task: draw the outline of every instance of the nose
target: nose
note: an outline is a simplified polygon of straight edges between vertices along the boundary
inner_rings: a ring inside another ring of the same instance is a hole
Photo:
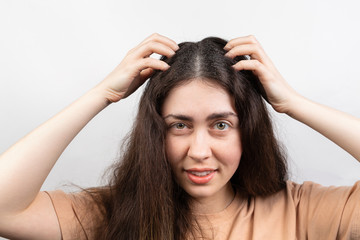
[[[189,145],[188,153],[187,155],[191,158],[197,161],[200,161],[205,160],[211,157],[212,153],[210,140],[211,140],[206,131],[197,131],[192,134],[192,136]]]

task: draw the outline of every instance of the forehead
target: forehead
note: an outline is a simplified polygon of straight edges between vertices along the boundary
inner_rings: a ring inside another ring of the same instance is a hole
[[[204,79],[192,79],[177,86],[171,90],[166,98],[162,107],[162,115],[173,114],[173,113],[180,114],[194,115],[205,114],[210,114],[214,112],[232,111],[232,112],[236,113],[234,105],[234,100],[232,96],[221,86],[213,81]]]

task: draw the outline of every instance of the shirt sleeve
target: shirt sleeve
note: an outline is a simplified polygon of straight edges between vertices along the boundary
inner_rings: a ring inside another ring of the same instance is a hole
[[[74,193],[68,194],[60,190],[52,191],[46,192],[49,196],[51,200],[55,210],[60,226],[62,237],[63,240],[80,240],[95,239],[95,235],[99,228],[102,227],[103,222],[103,218],[101,213],[98,207],[94,203],[91,198],[88,194],[82,192],[78,193]]]
[[[328,188],[312,182],[305,182],[301,185],[294,184],[292,189],[295,202],[296,205],[298,229],[301,229],[299,239],[360,239],[360,180],[352,186],[346,187],[338,187],[332,186]]]

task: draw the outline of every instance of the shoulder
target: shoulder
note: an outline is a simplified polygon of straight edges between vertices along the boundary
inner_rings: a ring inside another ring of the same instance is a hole
[[[260,196],[249,198],[243,210],[250,219],[254,219],[252,225],[256,228],[259,226],[267,226],[272,233],[277,232],[277,236],[281,236],[284,234],[282,229],[286,229],[295,234],[301,239],[306,238],[305,236],[317,236],[313,239],[333,239],[337,238],[344,239],[358,239],[360,236],[360,180],[351,186],[325,186],[312,182],[305,182],[300,184],[288,181],[284,189],[274,194],[264,197]]]
[[[50,197],[60,224],[61,232],[64,239],[91,239],[94,234],[98,232],[99,228],[104,227],[105,213],[99,197],[98,192],[94,189],[90,190],[73,193],[66,193],[61,190],[46,192]]]
[[[345,199],[351,197],[360,198],[360,181],[355,182],[352,186],[325,186],[309,181],[307,181],[301,184],[296,183],[291,181],[287,181],[285,192],[296,202],[300,201],[303,199],[310,199],[315,200],[327,198],[336,198],[338,201],[340,197]]]
[[[298,184],[291,182],[287,183],[286,193],[288,201],[292,201],[296,211],[296,219],[301,226],[306,226],[308,232],[319,233],[330,236],[341,236],[340,239],[355,239],[353,236],[360,237],[360,181],[358,181],[350,186],[323,186],[319,184],[311,182],[305,182],[302,184]]]
[[[360,180],[351,186],[325,186],[312,182],[305,182],[300,184],[288,181],[284,189],[272,195],[264,197],[256,197],[249,199],[249,210],[252,210],[260,212],[265,215],[272,214],[278,214],[283,213],[288,217],[299,219],[311,219],[317,221],[321,221],[325,222],[329,219],[341,219],[341,216],[349,215],[349,218],[360,218]]]

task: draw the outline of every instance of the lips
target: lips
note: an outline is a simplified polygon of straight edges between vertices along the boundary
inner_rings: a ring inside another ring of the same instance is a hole
[[[208,171],[198,172],[194,171],[190,171],[188,172],[199,177],[203,177],[207,175],[208,175],[214,171]]]
[[[216,172],[216,170],[212,169],[197,169],[194,168],[186,170],[187,175],[190,181],[196,184],[206,184],[211,181],[211,179],[215,176]]]

